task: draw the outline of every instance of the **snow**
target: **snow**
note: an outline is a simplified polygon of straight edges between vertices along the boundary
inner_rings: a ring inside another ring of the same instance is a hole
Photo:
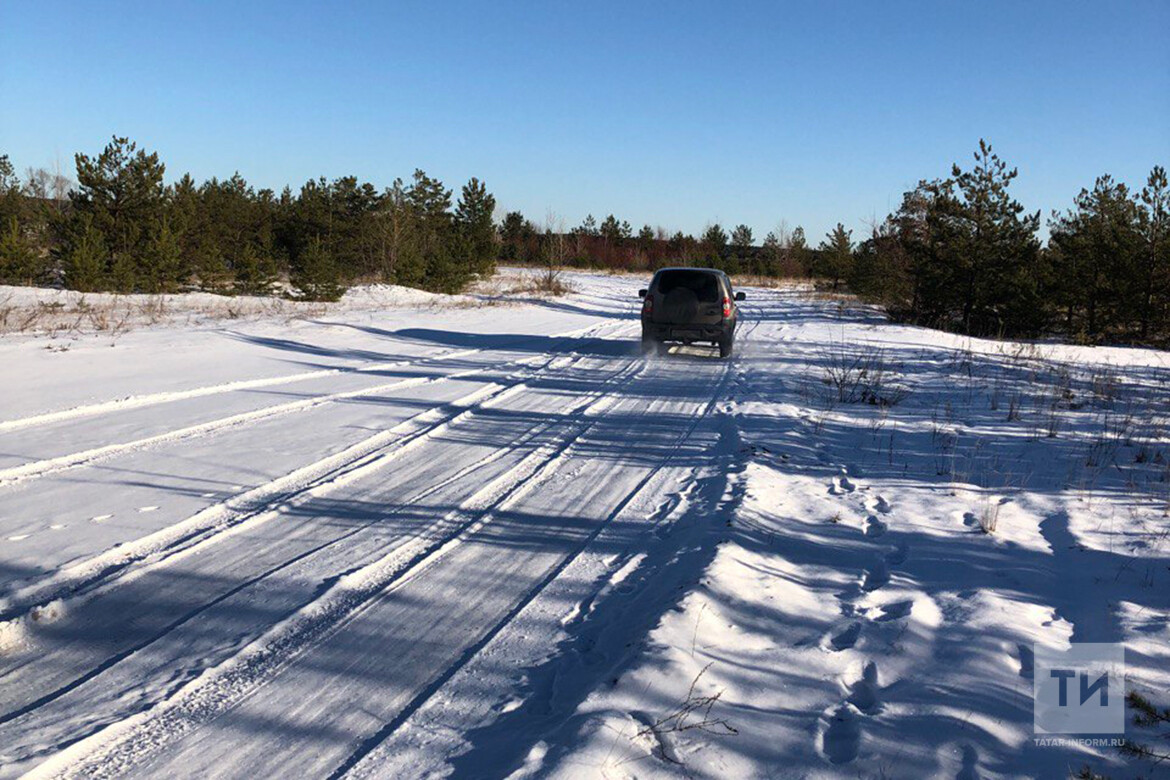
[[[735,359],[721,362],[701,345],[646,359],[637,346],[637,277],[567,272],[570,295],[545,299],[513,268],[460,297],[368,286],[331,305],[235,301],[235,317],[213,296],[86,298],[131,314],[120,327],[32,327],[4,336],[0,467],[0,776],[394,776],[655,777],[1061,776],[1085,763],[1119,775],[1141,771],[1107,747],[1036,745],[1032,729],[1032,648],[1102,640],[1126,644],[1128,686],[1160,700],[1170,688],[1170,442],[1170,356],[1161,351],[976,340],[887,322],[873,310],[802,288],[748,289]],[[0,300],[59,312],[79,309],[76,294],[3,288]]]

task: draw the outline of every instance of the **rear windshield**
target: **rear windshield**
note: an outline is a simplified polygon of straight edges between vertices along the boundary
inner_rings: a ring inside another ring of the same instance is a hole
[[[716,275],[707,272],[688,270],[671,270],[660,272],[658,278],[658,290],[661,294],[665,295],[678,288],[688,289],[694,292],[699,302],[706,303],[718,302],[720,298],[720,291]]]

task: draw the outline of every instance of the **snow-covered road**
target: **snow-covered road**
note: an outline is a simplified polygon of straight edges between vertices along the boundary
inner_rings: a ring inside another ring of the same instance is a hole
[[[909,776],[1033,773],[1116,755],[1030,748],[1030,642],[1062,643],[1070,633],[1131,643],[1135,680],[1164,686],[1170,590],[1163,536],[1141,535],[1164,501],[1152,451],[1121,477],[1098,472],[1087,489],[1069,470],[1094,443],[1094,409],[1063,406],[1059,436],[1028,436],[1051,422],[1040,409],[1006,417],[997,409],[1038,382],[1040,358],[918,329],[888,326],[873,314],[790,290],[748,290],[735,360],[721,362],[704,346],[649,360],[637,348],[637,278],[573,274],[574,293],[562,299],[487,306],[337,312],[311,320],[148,330],[47,351],[42,338],[3,344],[5,405],[0,411],[0,775],[286,777],[553,774],[850,775],[907,767]],[[832,350],[865,342],[885,351],[887,387],[897,404],[850,403],[824,380],[835,368]],[[1164,353],[1101,349],[1095,359],[1119,372],[1154,423],[1166,413]],[[692,687],[723,691],[705,726],[689,729],[662,726]],[[1104,535],[1096,516],[1114,503],[1132,510]],[[1059,573],[1086,571],[1078,603]],[[1000,529],[987,535],[975,527],[993,506]],[[1093,596],[1096,575],[1112,577],[1110,595]],[[1091,513],[1076,505],[1086,489],[1100,495]],[[1151,438],[1136,424],[1126,448]]]

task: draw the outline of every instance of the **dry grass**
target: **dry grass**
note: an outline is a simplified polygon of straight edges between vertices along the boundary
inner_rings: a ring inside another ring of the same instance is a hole
[[[270,318],[295,318],[319,316],[330,311],[327,304],[298,302],[277,298],[210,298],[206,296],[187,298],[175,295],[62,294],[55,300],[17,299],[10,292],[0,302],[0,335],[16,334],[54,338],[99,335],[117,337],[137,328],[165,325],[188,325],[223,320]]]
[[[863,403],[883,407],[895,406],[909,395],[909,388],[894,381],[896,373],[887,363],[881,350],[873,347],[853,348],[843,343],[837,343],[823,350],[820,356],[822,368],[821,382],[828,388],[830,394],[829,403]]]

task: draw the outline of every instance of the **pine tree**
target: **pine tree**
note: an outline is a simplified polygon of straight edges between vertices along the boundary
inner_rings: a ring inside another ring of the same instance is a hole
[[[1065,311],[1066,328],[1070,334],[1095,341],[1114,328],[1124,328],[1133,321],[1135,307],[1132,302],[1141,300],[1138,270],[1142,251],[1142,238],[1137,205],[1126,186],[1105,175],[1097,179],[1092,190],[1082,190],[1074,202],[1074,208],[1063,215],[1053,215],[1050,242],[1059,282],[1059,295]]]
[[[496,202],[494,197],[487,192],[485,185],[473,177],[463,188],[455,212],[455,223],[467,254],[471,270],[476,274],[488,275],[494,271],[497,252],[493,219]]]
[[[1139,276],[1141,309],[1140,338],[1146,342],[1155,331],[1165,331],[1170,324],[1170,239],[1170,193],[1165,167],[1154,166],[1141,193],[1139,217],[1143,244],[1139,266]]]
[[[838,290],[841,281],[850,277],[853,271],[854,259],[851,231],[846,230],[842,223],[838,223],[834,229],[828,234],[818,249],[820,253],[820,270],[823,275],[832,280],[833,289]]]
[[[747,225],[741,224],[734,228],[731,234],[730,241],[731,245],[737,248],[744,248],[753,246],[753,231]]]
[[[535,235],[535,229],[529,221],[525,219],[522,213],[518,211],[507,212],[499,230],[501,245],[500,258],[506,262],[510,261],[527,262],[533,259],[533,253],[530,246]]]
[[[344,292],[336,265],[328,249],[319,237],[314,237],[302,253],[294,266],[291,282],[302,293],[302,299],[316,301],[334,301],[339,299]]]
[[[137,278],[140,289],[149,293],[175,292],[179,289],[182,261],[182,252],[178,238],[170,228],[169,220],[164,218],[145,248],[141,266],[137,272]]]
[[[0,223],[7,225],[10,218],[22,216],[24,206],[20,183],[8,155],[0,155]]]
[[[780,276],[784,252],[784,248],[776,232],[770,231],[766,236],[762,244],[763,265],[762,270],[763,274],[769,276]]]
[[[107,273],[108,253],[105,246],[103,234],[86,218],[76,229],[63,254],[64,280],[68,288],[85,292],[92,292],[104,289],[108,282]]]
[[[786,252],[790,265],[800,273],[808,277],[812,277],[812,268],[809,259],[809,251],[803,227],[798,225],[793,230],[789,240]]]
[[[0,230],[0,283],[30,285],[37,281],[43,270],[37,254],[22,234],[19,221],[15,215],[10,215],[6,224]]]
[[[164,188],[162,183],[165,167],[159,160],[157,153],[148,154],[128,139],[116,136],[95,159],[81,153],[76,155],[78,187],[71,195],[74,220],[87,219],[89,225],[102,234],[104,244],[111,255],[109,280],[121,289],[129,291],[135,289],[138,268],[145,262],[146,247],[151,238],[151,228],[161,222],[164,206]]]
[[[721,263],[723,258],[723,251],[728,241],[728,236],[721,226],[717,223],[708,226],[700,240],[704,260],[717,268]]]
[[[252,242],[246,241],[239,248],[233,260],[235,283],[235,291],[247,295],[269,295],[278,275],[276,265],[270,255],[256,248]]]
[[[1007,188],[1019,173],[994,155],[991,145],[980,139],[974,168],[965,172],[955,165],[952,172],[960,207],[956,216],[960,222],[956,245],[950,247],[950,259],[956,266],[961,304],[961,326],[964,331],[983,334],[1036,332],[1042,324],[1043,301],[1041,295],[1042,276],[1038,261],[1039,240],[1035,237],[1039,226],[1039,212],[1026,216],[1023,206],[1011,198]]]
[[[603,220],[599,230],[600,235],[609,246],[616,246],[621,239],[623,234],[622,225],[612,213]]]

